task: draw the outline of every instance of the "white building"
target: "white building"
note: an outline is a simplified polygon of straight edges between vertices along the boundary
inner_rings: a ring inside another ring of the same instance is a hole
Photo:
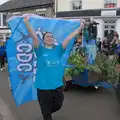
[[[120,8],[120,0],[56,0],[56,17],[65,18],[65,19],[74,18],[82,18],[89,22],[91,18],[95,19],[93,20],[99,23],[98,28],[98,37],[102,39],[106,36],[112,31],[117,31],[119,34],[120,36]]]
[[[51,0],[7,0],[9,1],[5,0],[8,2],[3,3],[5,4],[0,5],[0,40],[6,40],[8,36],[9,38],[11,31],[9,28],[9,26],[8,26],[6,21],[9,17],[14,16],[18,16],[28,13],[36,14],[42,16],[53,17],[54,12],[53,11],[53,7],[54,3],[53,5],[54,2]]]
[[[55,0],[58,1],[58,11],[69,11],[73,10],[73,4],[77,5],[75,6],[79,6],[81,7],[77,9],[79,10],[80,9],[84,10],[89,9],[97,9],[104,8],[104,6],[103,1],[105,0]]]
[[[9,37],[11,32],[9,28],[8,30],[6,19],[6,14],[2,13],[0,13],[0,40],[5,40]]]

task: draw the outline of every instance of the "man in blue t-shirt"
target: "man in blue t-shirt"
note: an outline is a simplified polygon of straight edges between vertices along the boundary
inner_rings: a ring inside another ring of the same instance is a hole
[[[37,88],[37,90],[38,100],[40,105],[44,120],[52,120],[52,118],[51,114],[59,110],[62,106],[63,100],[64,100],[63,91],[63,82],[64,68],[61,63],[61,59],[64,52],[70,40],[80,32],[83,27],[83,24],[74,32],[67,37],[60,45],[56,46],[53,45],[54,38],[52,33],[48,32],[45,33],[43,37],[43,44],[39,41],[35,33],[31,27],[29,23],[29,17],[25,17],[24,20],[25,23],[27,28],[31,35],[32,36],[36,54],[37,58],[37,70],[35,84],[35,88]]]

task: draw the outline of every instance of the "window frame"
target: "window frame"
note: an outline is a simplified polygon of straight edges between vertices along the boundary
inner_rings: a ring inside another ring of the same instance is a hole
[[[37,15],[45,17],[46,15],[46,9],[36,9],[36,13]]]
[[[5,27],[7,27],[7,15],[8,14],[4,13],[2,15],[2,25],[3,29]],[[4,23],[4,15],[6,15],[5,26]]]
[[[12,15],[15,16],[21,15],[21,12],[13,12]]]
[[[82,8],[82,2],[84,1],[80,0],[72,0],[71,3],[71,7],[72,11],[75,11],[83,9]],[[78,6],[76,6],[77,4]],[[78,4],[79,4],[80,5],[78,5]]]
[[[104,8],[108,9],[109,8],[117,8],[117,0],[104,0]],[[110,4],[113,4],[113,7],[109,7]],[[108,7],[107,8],[107,6],[108,6]]]
[[[0,14],[0,27],[2,26],[2,22],[3,18],[2,20],[2,14]]]

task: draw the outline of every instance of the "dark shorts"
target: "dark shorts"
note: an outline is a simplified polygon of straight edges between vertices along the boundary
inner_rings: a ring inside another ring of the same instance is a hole
[[[54,90],[43,90],[37,89],[37,93],[38,99],[40,105],[44,120],[52,120],[51,115],[53,113],[57,111],[62,107],[64,98],[63,91],[63,87],[59,87],[61,88],[58,88]]]

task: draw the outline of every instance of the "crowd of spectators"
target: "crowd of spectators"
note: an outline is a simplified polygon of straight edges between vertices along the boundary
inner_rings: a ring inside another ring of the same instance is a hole
[[[103,40],[98,39],[97,43],[98,51],[98,52],[102,52],[103,53],[107,56],[116,55],[118,59],[119,62],[120,60],[120,41],[118,33],[117,34],[116,30],[112,36],[110,34],[107,38],[106,36]]]

